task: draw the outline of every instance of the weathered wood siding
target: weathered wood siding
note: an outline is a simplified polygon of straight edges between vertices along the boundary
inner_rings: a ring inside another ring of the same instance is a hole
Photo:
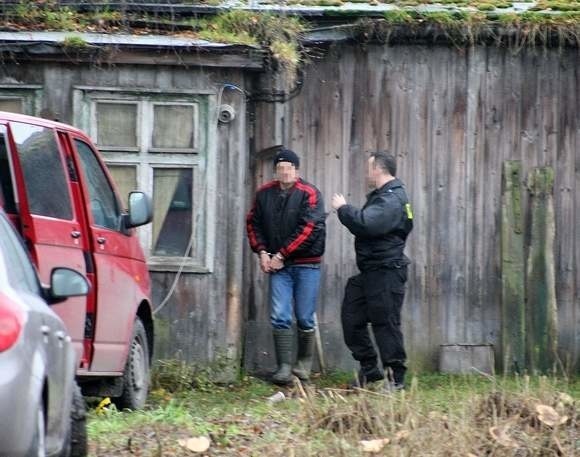
[[[552,166],[555,171],[554,199],[556,224],[555,255],[560,357],[566,366],[579,365],[580,347],[580,162],[580,58],[577,49],[521,50],[518,54],[506,49],[479,46],[467,49],[430,45],[369,46],[342,45],[333,48],[325,58],[307,67],[304,86],[300,95],[286,104],[261,104],[257,110],[256,150],[282,142],[302,155],[302,175],[321,189],[329,206],[332,192],[343,192],[349,201],[360,206],[364,201],[367,151],[387,149],[398,155],[399,177],[406,183],[415,211],[415,229],[408,241],[407,253],[412,260],[404,309],[404,332],[412,366],[420,368],[435,368],[440,343],[493,343],[498,361],[501,338],[500,214],[502,161],[522,160],[524,177],[535,166]],[[328,359],[344,368],[350,366],[348,352],[341,340],[340,307],[346,278],[355,271],[352,238],[331,213],[328,219],[328,240],[318,314]],[[246,294],[250,334],[258,328],[267,331],[268,311],[266,282],[254,259],[246,259],[252,270],[246,273],[250,283]],[[249,347],[246,365],[254,369],[273,363],[267,342]],[[268,162],[258,158],[254,168],[255,185],[272,176]]]
[[[214,212],[215,250],[214,269],[212,273],[183,273],[177,283],[173,295],[157,316],[156,325],[157,332],[155,357],[160,358],[178,357],[190,362],[206,364],[227,353],[235,357],[241,342],[241,329],[240,325],[243,251],[245,240],[244,227],[244,210],[248,161],[248,133],[245,97],[236,91],[226,89],[218,102],[220,89],[225,82],[245,88],[248,75],[246,71],[233,69],[188,68],[180,64],[163,66],[145,65],[105,65],[21,62],[17,63],[4,62],[0,67],[0,84],[20,84],[37,85],[42,88],[41,113],[46,118],[56,118],[67,123],[76,124],[73,115],[73,92],[75,86],[90,86],[111,88],[177,90],[213,92],[214,105],[210,107],[210,113],[215,113],[215,102],[227,103],[235,108],[236,119],[228,124],[220,124],[211,149],[207,153],[214,156],[216,175],[213,185],[216,193],[215,208],[207,209]],[[154,307],[158,306],[171,288],[176,272],[151,272]],[[208,122],[218,122],[216,117]],[[194,196],[194,204],[200,203]]]
[[[416,212],[416,226],[406,250],[413,261],[404,311],[404,328],[411,361],[415,367],[435,368],[440,343],[493,343],[497,350],[501,339],[500,215],[501,165],[506,159],[523,161],[523,177],[535,166],[552,166],[555,171],[554,202],[556,222],[555,256],[560,355],[565,365],[580,365],[580,198],[576,197],[580,190],[580,59],[577,50],[520,51],[517,55],[506,49],[479,47],[464,50],[443,46],[367,46],[341,45],[307,67],[305,85],[300,95],[286,104],[256,104],[253,150],[284,142],[303,156],[303,175],[321,188],[328,207],[331,194],[341,190],[355,205],[364,202],[367,151],[389,148],[399,156],[399,176],[405,181]],[[224,91],[222,101],[236,108],[236,121],[218,127],[214,151],[216,163],[215,266],[212,274],[182,274],[171,299],[158,316],[157,358],[178,356],[192,362],[211,362],[225,352],[233,356],[240,351],[239,311],[242,304],[247,322],[246,367],[257,370],[273,363],[268,319],[267,280],[259,271],[245,240],[244,219],[254,187],[272,176],[268,161],[248,157],[250,126],[244,98],[236,91]],[[73,124],[73,87],[84,86],[216,91],[225,82],[257,90],[255,74],[233,69],[189,68],[178,65],[93,65],[85,63],[16,62],[6,58],[0,66],[0,83],[34,85],[42,87],[41,113]],[[328,216],[328,238],[319,313],[327,365],[346,369],[353,364],[342,340],[340,309],[343,287],[348,276],[356,272],[351,236],[339,224],[334,214]],[[172,285],[175,272],[153,272],[152,279],[154,304],[158,305]]]

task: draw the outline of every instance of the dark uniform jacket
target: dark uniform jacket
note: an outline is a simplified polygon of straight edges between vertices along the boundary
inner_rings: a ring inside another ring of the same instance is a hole
[[[266,251],[272,254],[278,252],[286,258],[285,264],[315,264],[320,262],[325,249],[325,219],[324,204],[319,190],[311,184],[299,178],[293,187],[287,190],[282,190],[277,179],[264,185],[257,191],[255,202],[247,217],[247,232],[251,247],[254,252]]]
[[[403,253],[406,240],[413,227],[413,217],[410,205],[402,182],[398,179],[394,179],[380,188],[373,191],[367,196],[367,201],[362,209],[358,209],[350,205],[344,205],[337,211],[341,223],[347,227],[351,233],[355,235],[355,246],[357,265],[360,271],[368,271],[380,268],[397,268],[410,262]]]

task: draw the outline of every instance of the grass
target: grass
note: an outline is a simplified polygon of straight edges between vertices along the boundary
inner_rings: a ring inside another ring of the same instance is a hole
[[[422,26],[427,25],[435,26],[437,30],[447,36],[452,43],[459,47],[475,44],[481,42],[485,43],[496,42],[498,46],[506,45],[511,49],[517,51],[527,47],[546,46],[555,44],[561,47],[566,45],[580,47],[580,11],[562,12],[556,15],[536,11],[528,11],[521,13],[505,12],[504,8],[508,6],[506,2],[489,0],[475,5],[475,11],[468,12],[455,10],[432,12],[421,12],[413,10],[394,10],[385,12],[382,20],[371,21],[361,18],[359,32],[363,33],[367,42],[370,36],[380,42],[388,42],[394,35],[395,30],[403,31],[411,34],[419,31]]]
[[[112,408],[98,414],[92,409],[89,418],[90,456],[129,456],[192,455],[177,440],[206,435],[211,441],[210,455],[324,456],[328,455],[349,456],[369,455],[362,451],[361,440],[389,439],[380,455],[404,456],[421,455],[439,456],[574,455],[580,451],[580,413],[578,407],[580,399],[580,379],[568,380],[556,378],[457,376],[434,374],[413,377],[406,392],[392,394],[383,393],[380,382],[368,390],[352,392],[345,388],[351,374],[339,373],[315,379],[310,385],[282,389],[288,400],[272,403],[267,398],[280,389],[257,379],[248,377],[235,384],[219,386],[190,377],[193,372],[177,370],[177,380],[172,381],[166,368],[162,377],[157,372],[147,408],[139,412],[119,412]],[[537,405],[553,406],[559,418],[567,417],[565,424],[549,426],[544,423],[536,410]]]
[[[261,45],[269,48],[273,57],[284,69],[292,71],[297,67],[301,59],[299,48],[299,38],[305,28],[304,22],[295,17],[288,17],[271,14],[237,10],[233,10],[205,19],[192,21],[192,25],[198,32],[199,37],[211,41],[252,45]]]
[[[169,31],[172,24],[178,25],[182,28],[190,26],[198,38],[214,42],[255,46],[263,46],[271,51],[272,58],[283,68],[291,72],[295,70],[301,61],[301,55],[299,47],[299,38],[305,27],[300,18],[240,10],[231,10],[226,12],[200,19],[182,20],[178,21],[172,18],[156,17],[152,25],[163,23]],[[124,18],[120,12],[109,9],[91,13],[82,13],[67,7],[61,7],[57,2],[48,0],[35,2],[23,1],[12,7],[0,10],[4,12],[5,25],[35,30],[84,31],[116,31],[125,18],[129,27],[130,20],[147,22],[148,18],[146,14],[134,14],[130,17]],[[162,33],[164,31],[151,29],[139,32]],[[215,1],[207,0],[207,4],[215,4]]]
[[[88,44],[82,37],[74,35],[69,35],[64,38],[63,43],[64,48],[75,49],[77,50],[87,48]]]
[[[576,0],[540,0],[530,11],[522,13],[501,13],[513,3],[508,0],[369,0],[373,5],[381,2],[390,3],[399,8],[385,12],[382,19],[360,18],[356,12],[330,8],[325,12],[330,16],[343,16],[346,22],[357,20],[359,35],[352,37],[364,41],[388,42],[401,32],[410,38],[423,28],[445,36],[456,46],[461,47],[481,42],[495,42],[499,45],[507,44],[514,49],[552,44],[580,47],[580,2]],[[175,17],[159,15],[150,18],[146,13],[133,12],[127,17],[110,8],[95,12],[83,13],[68,7],[62,7],[54,0],[21,1],[18,5],[2,9],[5,27],[35,30],[95,31],[115,33],[122,29],[126,33],[134,32],[141,34],[154,33],[169,34],[174,33],[210,41],[261,47],[269,51],[273,68],[285,71],[291,82],[305,59],[301,39],[308,22],[295,16],[234,9],[201,18]],[[341,7],[343,0],[287,0],[291,5]],[[449,11],[423,12],[413,8],[424,4],[443,4]],[[206,0],[200,3],[213,4],[218,0]],[[472,7],[458,11],[457,7]],[[559,11],[557,15],[545,13]],[[362,3],[366,0],[355,0]]]
[[[35,5],[22,1],[6,12],[6,19],[16,23],[35,28],[39,26],[48,30],[57,30],[70,31],[77,30],[85,24],[81,15],[67,7],[57,8],[50,4],[41,4]]]

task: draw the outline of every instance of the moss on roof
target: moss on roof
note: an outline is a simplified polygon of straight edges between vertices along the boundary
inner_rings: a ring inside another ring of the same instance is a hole
[[[235,7],[200,10],[194,9],[219,0],[202,0],[167,14],[167,4],[156,6],[149,1],[146,8],[137,2],[126,4],[124,10],[112,3],[104,9],[103,2],[68,2],[64,0],[23,0],[19,2],[4,2],[0,7],[3,23],[0,30],[50,30],[88,32],[149,34],[180,34],[210,41],[235,44],[260,45],[270,50],[275,60],[290,68],[295,68],[300,60],[300,48],[305,33],[328,21],[349,26],[352,30],[350,38],[365,41],[373,39],[385,42],[395,35],[412,39],[424,32],[448,37],[453,43],[473,43],[477,41],[489,41],[491,37],[506,36],[510,39],[516,35],[518,45],[552,42],[555,36],[559,44],[580,47],[580,0],[539,0],[535,2],[512,2],[508,0],[357,0],[345,3],[340,0],[289,0],[268,6],[266,0],[252,4],[252,9],[239,0]],[[318,11],[319,16],[308,15],[314,10]]]

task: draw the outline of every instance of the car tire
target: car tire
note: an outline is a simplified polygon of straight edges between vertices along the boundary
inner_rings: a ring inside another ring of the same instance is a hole
[[[133,335],[125,368],[123,378],[123,390],[122,395],[114,399],[114,402],[119,409],[124,409],[137,410],[142,408],[145,404],[147,398],[150,378],[149,349],[148,341],[146,331],[141,319],[137,318],[134,324]]]
[[[86,404],[80,388],[75,381],[73,388],[73,396],[70,414],[69,424],[63,450],[59,457],[86,457],[88,452],[87,445],[86,412]]]
[[[80,388],[75,381],[73,389],[73,400],[71,409],[70,430],[70,457],[85,457],[87,454],[87,440],[86,417],[86,404]]]

